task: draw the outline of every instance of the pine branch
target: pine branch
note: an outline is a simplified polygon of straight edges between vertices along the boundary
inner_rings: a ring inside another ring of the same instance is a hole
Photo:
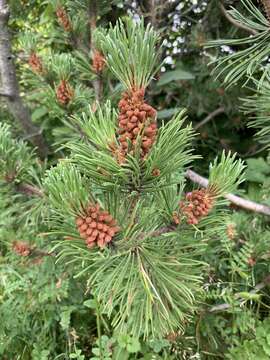
[[[156,51],[156,47],[159,37],[158,33],[154,31],[153,27],[149,23],[146,28],[145,28],[142,20],[134,25],[132,18],[127,18],[124,22],[119,19],[115,27],[110,27],[107,33],[99,31],[96,32],[96,37],[105,56],[108,67],[112,72],[124,86],[128,90],[134,89],[137,90],[146,88],[161,64],[157,67],[158,54]]]
[[[212,112],[208,114],[209,115],[204,118],[206,119],[204,119],[200,122],[194,126],[194,130],[196,130],[203,126],[204,125],[218,115],[222,113],[224,113],[225,109],[224,106],[222,106],[218,108]]]
[[[257,31],[248,27],[243,24],[240,23],[233,18],[227,11],[221,2],[220,1],[219,6],[221,10],[221,11],[226,19],[232,24],[236,27],[243,30],[248,32],[253,35],[256,35],[257,33]]]
[[[224,196],[232,203],[244,209],[269,216],[270,216],[270,207],[248,200],[242,198],[233,194],[228,194]],[[191,170],[187,170],[185,177],[192,181],[193,182],[198,184],[203,187],[207,187],[209,181],[195,172]]]
[[[37,126],[32,123],[30,111],[23,103],[20,94],[18,81],[16,75],[16,70],[12,60],[11,41],[8,29],[8,22],[10,14],[9,7],[6,0],[0,0],[0,71],[2,86],[1,95],[6,97],[6,102],[11,113],[20,123],[24,132],[28,135],[37,134],[31,138],[31,142],[36,146],[41,157],[46,157],[48,152],[48,148],[43,137],[39,132]]]

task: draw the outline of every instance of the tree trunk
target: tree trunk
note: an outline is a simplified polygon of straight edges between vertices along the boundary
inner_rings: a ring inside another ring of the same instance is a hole
[[[41,157],[45,157],[48,153],[48,149],[40,129],[32,123],[31,115],[29,109],[24,105],[20,94],[18,81],[16,75],[16,71],[11,50],[11,41],[8,29],[8,22],[10,13],[9,11],[9,7],[6,0],[0,0],[0,76],[2,85],[1,88],[0,95],[4,97],[10,112],[19,122],[26,136],[33,145],[37,147],[38,152]]]

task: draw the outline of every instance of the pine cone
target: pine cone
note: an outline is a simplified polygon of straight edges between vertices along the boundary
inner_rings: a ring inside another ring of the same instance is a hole
[[[108,243],[112,241],[113,237],[121,230],[117,223],[110,214],[106,211],[101,211],[99,204],[90,204],[86,210],[84,216],[80,216],[76,219],[76,223],[78,231],[81,237],[86,240],[87,247],[91,248],[96,245],[100,247],[100,248],[104,248]]]
[[[118,119],[118,131],[120,146],[120,150],[123,156],[124,157],[128,152],[128,138],[132,146],[129,152],[133,153],[135,148],[138,135],[141,135],[142,139],[141,150],[141,157],[145,158],[155,141],[157,132],[156,114],[156,110],[149,105],[144,100],[144,89],[128,92],[123,94],[118,106],[120,110],[120,113]]]
[[[234,239],[236,235],[236,231],[235,224],[228,224],[227,227],[226,232],[229,239],[232,240]]]
[[[56,95],[59,103],[63,105],[67,105],[71,100],[73,98],[74,92],[70,85],[69,84],[66,80],[61,80],[61,81],[56,91]]]
[[[29,64],[33,71],[39,74],[41,74],[43,71],[43,67],[42,62],[39,56],[34,52],[32,52],[28,60],[28,64]]]
[[[93,57],[92,67],[95,72],[98,73],[102,72],[105,66],[105,59],[102,53],[97,50],[95,50]]]
[[[64,8],[61,6],[59,6],[56,11],[56,13],[58,20],[59,25],[63,27],[63,28],[66,32],[70,32],[72,29],[72,25],[68,15]]]
[[[187,224],[198,224],[201,218],[207,216],[211,210],[213,206],[214,202],[213,196],[210,194],[208,189],[198,189],[200,190],[195,190],[186,194],[185,201],[181,201],[179,204],[182,213],[187,219]]]
[[[17,255],[26,257],[27,256],[31,253],[31,249],[28,243],[21,241],[15,241],[14,243],[13,241],[12,248],[13,250]]]

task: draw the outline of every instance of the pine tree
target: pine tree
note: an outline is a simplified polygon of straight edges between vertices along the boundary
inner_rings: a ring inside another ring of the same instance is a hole
[[[203,242],[209,232],[217,231],[222,225],[217,219],[219,215],[208,216],[213,206],[218,204],[219,197],[232,190],[242,181],[243,164],[230,154],[215,162],[210,169],[210,181],[207,190],[196,190],[186,195],[187,205],[178,205],[184,194],[183,172],[192,159],[190,144],[193,134],[190,126],[183,126],[185,118],[183,111],[175,116],[171,121],[157,129],[154,110],[144,99],[149,81],[153,77],[157,67],[156,43],[157,35],[149,24],[145,30],[143,22],[136,23],[128,20],[124,23],[120,21],[106,33],[97,31],[95,36],[105,58],[107,66],[122,83],[124,92],[119,103],[119,116],[109,103],[99,105],[95,111],[90,109],[74,120],[84,136],[68,143],[71,154],[70,158],[48,171],[44,185],[52,211],[50,222],[51,231],[58,240],[56,247],[62,260],[73,264],[76,277],[87,276],[92,293],[111,321],[113,327],[121,332],[127,331],[137,337],[160,337],[183,328],[196,310],[202,295],[201,285],[204,263],[199,259]],[[176,225],[172,218],[176,212],[179,220]],[[202,235],[197,239],[196,232]]]

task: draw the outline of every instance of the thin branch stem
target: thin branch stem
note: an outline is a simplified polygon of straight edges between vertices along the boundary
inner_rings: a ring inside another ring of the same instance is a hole
[[[270,275],[267,275],[263,280],[254,287],[254,289],[249,292],[250,295],[255,294],[267,286],[270,285]],[[231,308],[232,306],[233,305],[226,303],[222,303],[224,304],[219,304],[211,307],[208,311],[209,312],[216,312],[226,310]],[[234,296],[235,299],[239,299],[239,294],[236,293]],[[240,299],[241,301],[241,298]]]
[[[210,113],[209,114],[209,115],[204,118],[206,119],[204,119],[193,127],[195,131],[201,127],[218,115],[225,112],[225,110],[224,106],[222,106],[218,108],[217,109]]]
[[[270,207],[265,205],[254,202],[250,200],[244,199],[240,197],[233,194],[228,194],[224,196],[227,199],[232,203],[244,209],[269,216],[270,216]],[[195,172],[191,170],[187,170],[185,177],[189,179],[193,182],[198,184],[203,187],[207,187],[208,185],[208,179],[205,178],[201,176]]]
[[[257,33],[257,31],[246,26],[245,25],[238,22],[229,14],[221,2],[220,1],[219,6],[221,11],[225,18],[232,24],[236,27],[243,30],[248,32],[253,35],[256,35]]]
[[[20,94],[18,81],[16,76],[16,72],[11,49],[11,40],[8,28],[8,22],[10,13],[8,4],[6,0],[0,0],[0,73],[2,86],[1,93],[2,96],[6,97],[6,102],[11,113],[18,121],[26,135],[34,134],[38,132],[38,128],[32,121],[29,109],[24,105]],[[41,157],[46,157],[48,152],[48,148],[41,133],[31,138],[31,142],[36,146]]]

